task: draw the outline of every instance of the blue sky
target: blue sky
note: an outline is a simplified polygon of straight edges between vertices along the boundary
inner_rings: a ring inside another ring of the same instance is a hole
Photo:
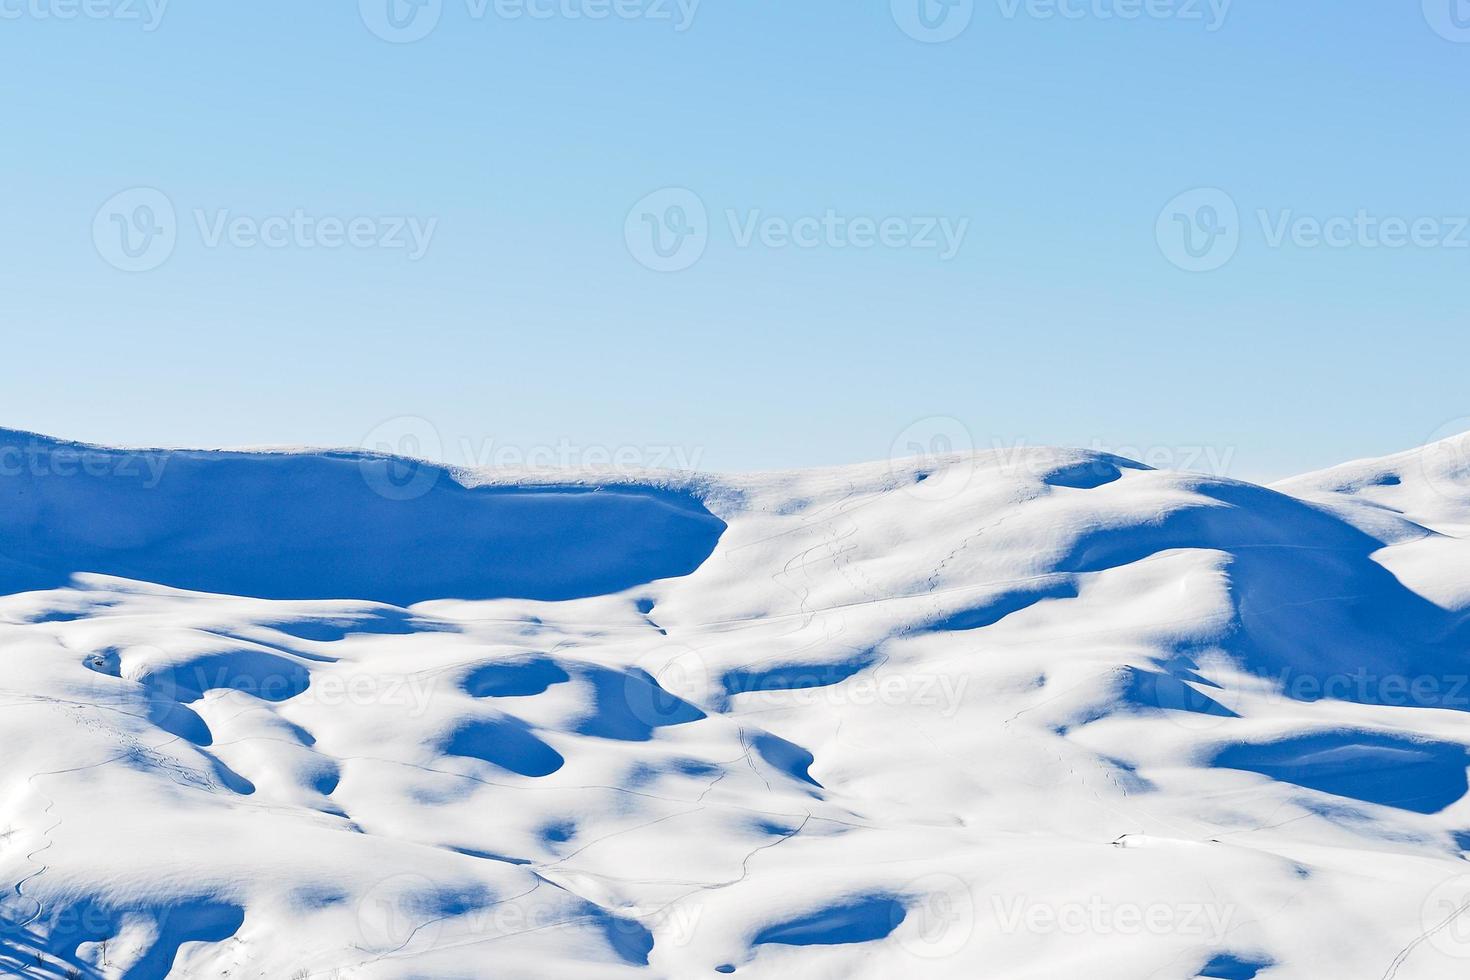
[[[88,440],[134,444],[359,444],[405,428],[450,462],[543,447],[645,450],[646,460],[742,470],[880,459],[908,443],[1101,445],[1259,479],[1409,447],[1466,417],[1469,108],[1470,12],[1443,0],[1354,5],[1215,0],[922,0],[828,0],[740,4],[667,0],[398,0],[393,22],[383,0],[225,4],[131,0],[0,0],[0,79],[6,106],[0,308],[13,361],[0,400],[0,424]]]

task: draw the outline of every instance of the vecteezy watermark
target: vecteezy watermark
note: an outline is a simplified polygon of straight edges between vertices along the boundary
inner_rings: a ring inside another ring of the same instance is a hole
[[[412,43],[423,39],[433,32],[440,22],[443,12],[443,0],[358,0],[361,19],[368,30],[381,39],[394,43]]]
[[[919,500],[937,502],[951,499],[963,492],[970,484],[975,474],[974,440],[969,428],[959,419],[949,416],[931,416],[915,421],[896,436],[890,448],[889,457],[890,472],[896,477],[907,480],[903,487],[904,492]]]
[[[914,898],[906,904],[906,921],[896,937],[902,949],[918,958],[936,960],[954,956],[968,944],[976,925],[976,911],[973,891],[963,880],[949,873],[934,873],[915,880],[904,890]]]
[[[642,668],[625,674],[623,696],[627,707],[640,722],[651,727],[663,727],[688,721],[697,716],[689,710],[693,706],[705,703],[715,691],[715,685],[708,663],[699,651],[683,643],[665,641],[652,651]]]
[[[1139,704],[1156,706],[1172,724],[1187,731],[1199,733],[1207,732],[1238,718],[1245,693],[1241,686],[1234,684],[1216,684],[1206,677],[1191,671],[1181,676],[1171,673],[1131,668],[1129,672],[1133,686],[1132,694]]]
[[[623,445],[585,444],[562,438],[553,444],[525,445],[500,442],[493,438],[474,439],[463,435],[454,442],[446,441],[435,424],[420,416],[398,416],[376,425],[359,443],[366,452],[358,461],[364,478],[373,490],[388,499],[409,500],[423,496],[434,488],[447,465],[494,469],[532,475],[630,475],[649,470],[692,472],[699,468],[704,448],[671,444]]]
[[[1109,21],[1164,20],[1200,24],[1210,33],[1220,30],[1226,22],[1233,0],[994,0],[1000,17],[1009,21],[1023,18],[1041,21]],[[954,40],[964,33],[973,21],[976,11],[976,0],[891,0],[891,15],[902,31],[913,39],[926,43],[941,43]]]
[[[1221,477],[1229,476],[1238,449],[1233,445],[1227,446],[1185,443],[1144,445],[1116,444],[1100,438],[1094,438],[1081,448],[1098,456],[1068,469],[1077,470],[1090,469],[1099,476],[1110,475],[1116,479],[1117,466],[1105,457],[1115,457],[1140,464],[1151,469],[1183,471]],[[1036,477],[1044,477],[1057,471],[1058,463],[1050,448],[1021,439],[1008,441],[994,438],[990,448],[998,457],[1002,470],[1009,473],[1021,473]]]
[[[1322,216],[1299,214],[1293,209],[1260,209],[1254,211],[1263,244],[1269,249],[1398,250],[1407,248],[1459,250],[1470,249],[1470,215],[1406,216],[1380,215],[1362,207],[1349,214]],[[1163,255],[1178,268],[1192,272],[1211,272],[1231,262],[1241,245],[1244,227],[1236,201],[1226,192],[1217,188],[1200,188],[1177,196],[1161,211],[1156,224],[1156,237]]]
[[[1465,0],[1422,0],[1424,16],[1432,29],[1439,35],[1447,40],[1457,43],[1470,43],[1470,3]]]
[[[710,230],[707,210],[701,197],[686,188],[666,188],[647,195],[631,208],[625,219],[624,236],[627,248],[636,261],[654,272],[677,272],[690,268],[702,258],[708,245]]]
[[[1037,20],[1104,21],[1166,20],[1202,25],[1207,32],[1214,33],[1224,26],[1234,0],[996,0],[1003,17],[1008,20],[1024,17]]]
[[[48,906],[37,899],[29,898],[36,906],[35,919],[45,918],[46,931],[54,935],[89,936],[116,936],[125,915],[132,911],[135,916],[143,910],[124,910],[90,902],[64,902]],[[49,970],[46,946],[25,916],[14,918],[14,910],[7,910],[7,914],[0,914],[0,936],[7,939],[7,976],[22,976],[30,972],[20,957],[20,948],[30,945],[33,951],[28,958],[38,969],[34,975],[68,976]],[[95,954],[99,962],[106,959],[107,939],[99,942],[79,943],[78,958],[88,953]],[[168,922],[172,910],[168,908],[149,909],[147,913],[154,927],[160,929]],[[18,966],[13,972],[9,967],[13,964]],[[9,829],[4,836],[15,832]]]
[[[1156,240],[1164,256],[1178,268],[1191,272],[1208,272],[1221,268],[1234,257],[1239,247],[1241,234],[1238,208],[1229,194],[1217,188],[1202,188],[1179,194],[1163,208],[1156,221]]]
[[[975,0],[891,0],[891,13],[898,26],[910,37],[924,43],[942,43],[953,40],[963,34],[972,22],[975,11]]]
[[[1410,247],[1420,249],[1470,249],[1470,216],[1379,216],[1360,208],[1351,216],[1342,215],[1323,218],[1297,214],[1291,209],[1275,211],[1261,209],[1256,212],[1267,246],[1274,249],[1289,244],[1297,248],[1368,249],[1400,249]]]
[[[443,929],[448,910],[463,901],[463,897],[446,894],[446,889],[423,875],[403,873],[378,881],[357,903],[358,928],[366,950],[373,952],[399,951],[416,938],[431,946]]]
[[[399,716],[417,718],[428,712],[442,675],[418,673],[381,673],[352,670],[344,673],[328,671],[314,673],[305,689],[291,695],[295,704],[316,704],[327,708],[381,706],[399,709]],[[299,683],[299,677],[287,674],[257,674],[216,670],[212,672],[201,669],[198,673],[198,680],[215,688],[230,688],[259,696],[266,700],[285,700],[280,695],[292,693],[292,685]]]
[[[650,942],[654,932],[663,946],[684,946],[692,941],[703,913],[703,905],[696,901],[676,902],[666,907],[645,912],[589,913],[588,906],[556,889],[533,889],[500,900],[478,885],[452,887],[416,873],[401,873],[379,881],[357,903],[358,926],[363,949],[373,952],[429,949],[450,936],[487,938],[514,935],[597,921],[611,943],[620,946],[623,940]]]
[[[125,272],[146,272],[161,266],[175,251],[178,233],[177,215],[171,200],[158,189],[139,187],[122,191],[104,202],[94,217],[92,232],[93,242],[100,256],[112,266]]]
[[[764,214],[759,208],[742,212],[727,208],[725,216],[737,247],[747,248],[756,243],[768,249],[853,249],[866,250],[875,248],[937,251],[940,261],[951,261],[962,248],[970,223],[967,217],[923,216],[848,216],[829,208],[821,214],[792,217]]]
[[[1095,438],[1087,447],[1090,451],[1108,454],[1141,463],[1153,469],[1186,471],[1221,477],[1229,476],[1238,447],[1194,444],[1152,445],[1114,445]]]
[[[470,438],[461,438],[458,443],[460,457],[466,465],[540,473],[627,473],[650,469],[668,469],[686,472],[697,470],[704,453],[702,448],[663,444],[610,446],[597,444],[580,444],[564,438],[553,444],[526,446],[498,442],[487,438],[477,445]]]
[[[930,251],[941,261],[954,260],[963,246],[971,222],[968,217],[851,215],[830,208],[817,215],[771,215],[760,209],[726,209],[722,214],[732,245],[740,249],[759,247],[771,250],[871,250],[876,249]],[[687,188],[669,187],[645,196],[630,209],[624,221],[624,241],[633,259],[654,272],[679,272],[694,266],[705,254],[713,229],[704,200]]]
[[[401,715],[412,718],[420,717],[428,710],[442,675],[427,673],[380,673],[357,670],[308,672],[301,669],[239,668],[228,662],[207,662],[178,667],[151,675],[147,680],[148,693],[156,700],[191,701],[210,691],[232,690],[269,702],[293,701],[298,704],[316,704],[327,708],[381,706],[398,709]],[[89,661],[88,666],[94,673],[106,675],[107,657],[103,654],[99,666]],[[127,651],[130,658],[138,657],[138,647]]]
[[[289,249],[366,250],[405,251],[408,261],[419,261],[427,253],[438,224],[438,218],[421,218],[411,215],[359,216],[314,215],[299,207],[286,214],[262,216],[236,214],[228,209],[196,209],[193,213],[203,244],[210,249],[225,247],[246,250],[260,248],[275,250]]]
[[[1463,416],[1443,424],[1423,442],[1423,449],[1416,455],[1418,475],[1434,492],[1449,500],[1462,501],[1470,494],[1470,416]]]
[[[136,23],[146,32],[156,31],[163,21],[170,0],[0,0],[0,20],[17,21],[23,20],[68,22],[80,20]]]
[[[1050,902],[1032,900],[1025,896],[1008,896],[992,894],[991,911],[999,931],[1006,934],[1058,935],[1080,937],[1108,936],[1173,936],[1196,937],[1203,942],[1218,943],[1226,938],[1238,910],[1234,904],[1152,902],[1147,903],[1119,902],[1096,896],[1078,901]]]
[[[862,672],[845,679],[834,679],[832,668],[811,667],[783,669],[773,680],[757,677],[727,683],[728,694],[741,696],[741,710],[821,706],[886,707],[912,706],[933,709],[939,717],[950,718],[960,709],[971,677],[949,673],[913,673],[883,668]]]
[[[1192,731],[1203,732],[1225,725],[1243,714],[1247,704],[1260,711],[1269,706],[1326,701],[1390,707],[1436,708],[1462,711],[1470,710],[1470,674],[1418,674],[1380,673],[1364,669],[1315,674],[1288,669],[1272,675],[1225,671],[1223,682],[1217,683],[1208,676],[1215,672],[1207,668],[1166,673],[1132,667],[1133,694],[1137,702],[1159,708],[1172,723]]]
[[[361,447],[368,452],[358,460],[359,471],[371,490],[388,500],[405,501],[418,499],[433,490],[443,474],[443,467],[435,461],[442,457],[443,443],[438,428],[429,420],[416,416],[400,416],[386,420],[375,427],[361,440]]]
[[[701,0],[463,0],[464,16],[473,23],[493,19],[504,21],[604,21],[609,20],[642,21],[669,24],[676,33],[687,32],[693,25]],[[358,0],[361,19],[370,32],[384,41],[403,44],[423,40],[435,31],[444,17],[446,0]]]
[[[112,450],[79,446],[69,446],[33,441],[25,444],[0,445],[0,477],[71,478],[115,479],[134,481],[147,490],[156,488],[162,479],[170,455],[164,450]]]
[[[1426,898],[1421,908],[1420,921],[1423,930],[1422,935],[1438,953],[1454,959],[1470,959],[1470,875],[1458,875],[1444,881],[1434,888]]]
[[[227,208],[207,209],[192,209],[192,226],[203,249],[265,250],[402,251],[409,262],[420,261],[429,250],[439,219],[405,215],[347,215],[315,214],[302,208],[266,215],[239,214]],[[172,199],[156,188],[140,187],[123,191],[105,201],[94,216],[92,234],[96,250],[107,263],[124,272],[147,272],[162,266],[175,252],[182,228]]]
[[[1286,670],[1279,677],[1279,692],[1287,700],[1306,702],[1335,701],[1398,707],[1439,708],[1470,711],[1470,674],[1413,675],[1389,673],[1381,674],[1360,668],[1353,671],[1322,675],[1312,675]]]

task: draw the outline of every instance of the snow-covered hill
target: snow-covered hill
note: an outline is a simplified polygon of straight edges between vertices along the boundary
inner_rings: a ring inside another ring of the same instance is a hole
[[[1099,453],[1041,450],[743,477],[506,478],[357,453],[125,453],[0,431],[0,971],[33,978],[302,978],[923,977],[1120,980],[1464,977],[1470,970],[1470,460],[1459,440],[1266,486],[1150,469]]]

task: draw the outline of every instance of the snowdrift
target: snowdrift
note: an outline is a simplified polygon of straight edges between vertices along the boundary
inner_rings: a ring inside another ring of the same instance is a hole
[[[663,476],[544,483],[349,452],[130,454],[7,433],[0,444],[0,694],[0,970],[32,978],[266,977],[270,978],[715,977],[1447,978],[1470,962],[1470,445],[1460,439],[1266,486],[1147,468],[1107,455],[1046,449],[682,482]]]
[[[356,453],[332,454],[121,451],[59,443],[32,435],[0,431],[0,460],[6,461],[0,501],[0,589],[10,592],[56,587],[78,572],[102,573],[196,591],[275,599],[356,598],[405,605],[431,598],[564,600],[617,592],[652,580],[691,573],[711,552],[725,526],[689,494],[647,487],[465,487],[451,472],[429,463]]]

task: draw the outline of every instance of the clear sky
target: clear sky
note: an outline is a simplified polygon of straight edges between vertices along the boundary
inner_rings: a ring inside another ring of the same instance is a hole
[[[7,358],[0,424],[104,443],[197,445],[414,443],[455,463],[552,446],[561,457],[631,447],[649,461],[743,470],[881,459],[905,445],[1097,445],[1259,479],[1409,447],[1469,416],[1470,12],[1459,0],[1351,4],[1270,0],[744,0],[275,0],[231,4],[156,0],[0,0],[0,80],[5,107],[0,303]]]

